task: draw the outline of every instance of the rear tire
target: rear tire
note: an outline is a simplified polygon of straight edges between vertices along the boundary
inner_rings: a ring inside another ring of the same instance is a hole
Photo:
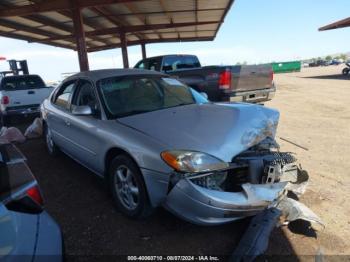
[[[112,194],[112,197],[117,208],[120,211],[125,215],[131,218],[138,219],[146,218],[152,214],[153,209],[150,204],[145,184],[141,172],[138,167],[131,158],[126,155],[119,155],[113,159],[110,165],[108,176],[109,187]]]
[[[45,139],[47,150],[49,154],[49,155],[53,156],[57,156],[58,155],[60,150],[59,149],[54,142],[52,138],[52,135],[50,130],[47,125],[48,124],[44,124],[44,133]]]
[[[342,71],[343,76],[344,75],[348,75],[350,70],[349,68],[344,68]]]

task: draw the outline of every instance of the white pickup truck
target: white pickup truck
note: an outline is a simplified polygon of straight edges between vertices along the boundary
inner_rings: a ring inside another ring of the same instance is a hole
[[[46,86],[44,82],[39,75],[15,75],[13,76],[5,76],[0,79],[0,125],[6,125],[10,117],[14,115],[24,115],[37,114],[40,112],[39,107],[43,100],[48,97],[51,92],[54,88]]]

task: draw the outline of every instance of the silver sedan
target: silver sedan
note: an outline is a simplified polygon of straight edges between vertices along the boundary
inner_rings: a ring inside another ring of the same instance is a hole
[[[307,181],[307,173],[298,168],[292,155],[280,152],[274,138],[280,114],[275,110],[257,105],[238,103],[211,103],[201,94],[169,76],[156,72],[133,69],[112,69],[79,73],[66,79],[41,106],[48,151],[52,156],[61,151],[106,180],[112,193],[115,204],[120,211],[130,217],[138,218],[148,216],[157,206],[163,206],[175,214],[193,223],[204,225],[220,224],[256,214],[268,207],[279,205],[291,183],[298,184]]]

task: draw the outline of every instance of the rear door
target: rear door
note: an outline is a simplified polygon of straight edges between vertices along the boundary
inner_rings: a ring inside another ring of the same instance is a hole
[[[4,96],[8,96],[10,98],[8,107],[18,107],[31,105],[36,106],[41,104],[44,99],[48,97],[52,90],[52,88],[46,87],[44,83],[40,77],[36,75],[24,75],[22,76],[12,76],[3,78],[1,85],[1,91]]]

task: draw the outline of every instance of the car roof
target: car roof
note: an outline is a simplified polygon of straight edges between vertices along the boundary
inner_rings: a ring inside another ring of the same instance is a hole
[[[96,82],[99,80],[112,77],[130,76],[145,75],[166,76],[165,74],[158,72],[150,70],[136,69],[103,69],[99,70],[94,70],[81,72],[73,75],[67,78],[65,81],[69,81],[70,79],[81,78],[88,78]]]
[[[148,57],[144,59],[140,60],[141,61],[149,59],[151,59],[165,57],[176,57],[180,56],[181,58],[181,56],[192,57],[197,57],[196,55],[190,54],[169,54],[165,55],[161,55],[150,57]]]

